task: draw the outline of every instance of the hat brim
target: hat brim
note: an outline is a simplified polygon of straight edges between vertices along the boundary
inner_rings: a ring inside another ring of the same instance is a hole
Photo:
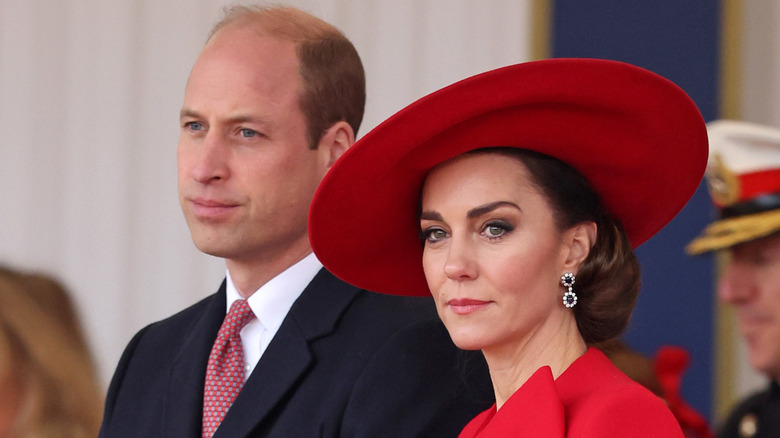
[[[600,195],[608,211],[624,225],[633,247],[640,245],[667,224],[689,200],[702,179],[708,153],[705,123],[693,101],[676,84],[646,70],[620,62],[591,59],[552,59],[509,66],[468,78],[428,95],[406,107],[365,135],[337,161],[318,188],[310,210],[309,226],[311,245],[323,265],[343,280],[366,289],[398,295],[425,295],[429,293],[422,267],[422,250],[417,213],[421,187],[426,173],[440,163],[468,151],[488,147],[513,147],[537,151],[561,159],[582,173]]]
[[[736,245],[768,236],[780,231],[780,210],[771,210],[769,211],[719,220],[709,224],[702,234],[686,246],[686,252],[691,255],[696,255],[729,248]]]

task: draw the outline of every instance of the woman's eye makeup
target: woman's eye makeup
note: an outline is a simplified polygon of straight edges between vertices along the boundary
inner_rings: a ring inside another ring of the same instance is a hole
[[[496,237],[501,236],[504,232],[505,231],[502,226],[496,225],[490,225],[485,228],[485,234],[489,237]]]
[[[441,240],[447,237],[447,233],[443,229],[439,228],[428,228],[422,232],[422,238],[427,241],[432,242],[436,242]]]
[[[497,239],[502,237],[514,230],[514,226],[504,221],[491,221],[484,225],[482,229],[482,233],[489,239]]]

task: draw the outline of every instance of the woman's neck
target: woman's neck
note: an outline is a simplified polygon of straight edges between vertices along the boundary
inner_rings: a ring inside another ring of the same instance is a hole
[[[544,366],[550,366],[554,379],[559,376],[577,359],[587,351],[587,346],[577,328],[576,321],[572,315],[559,324],[542,327],[522,340],[511,345],[505,345],[482,349],[489,366],[495,392],[497,408],[501,407],[506,400],[513,394],[540,368]]]

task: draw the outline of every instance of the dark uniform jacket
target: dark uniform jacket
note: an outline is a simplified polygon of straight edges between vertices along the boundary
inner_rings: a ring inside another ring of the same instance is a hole
[[[767,390],[752,395],[744,400],[733,410],[720,430],[718,436],[720,438],[775,438],[780,437],[780,387],[777,382],[772,382]]]

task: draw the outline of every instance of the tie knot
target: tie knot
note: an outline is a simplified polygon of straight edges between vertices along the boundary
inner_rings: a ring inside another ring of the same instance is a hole
[[[250,307],[247,301],[243,299],[234,301],[224,320],[218,336],[230,338],[238,335],[243,327],[255,316]]]

